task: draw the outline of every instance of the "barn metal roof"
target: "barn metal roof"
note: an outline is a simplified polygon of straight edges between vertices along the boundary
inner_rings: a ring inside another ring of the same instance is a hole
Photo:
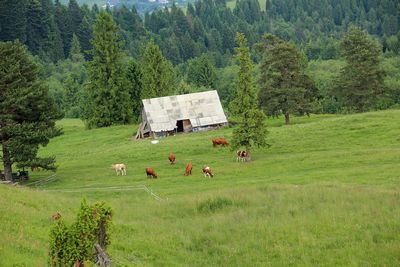
[[[228,123],[221,104],[217,91],[214,90],[210,91],[188,94],[146,99],[142,100],[144,111],[145,120],[147,120],[150,130],[155,132],[175,130],[177,121],[189,119],[193,127],[197,127],[224,123]]]

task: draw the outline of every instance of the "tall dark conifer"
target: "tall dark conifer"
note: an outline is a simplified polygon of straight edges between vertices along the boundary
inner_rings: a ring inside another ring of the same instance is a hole
[[[163,56],[159,47],[151,40],[146,47],[141,59],[140,63],[142,67],[143,79],[143,83],[142,98],[151,98],[155,97],[166,96],[174,92],[174,74],[172,66],[170,62]]]
[[[134,60],[130,60],[128,64],[127,73],[127,77],[129,84],[130,93],[132,105],[133,115],[135,120],[138,120],[140,116],[142,108],[141,101],[142,87],[143,89],[142,81],[142,77],[143,75],[140,67],[138,63]]]
[[[236,50],[236,58],[239,62],[239,70],[235,86],[236,90],[235,98],[231,103],[231,109],[238,118],[238,126],[233,130],[232,143],[232,148],[238,148],[245,147],[248,154],[248,160],[251,160],[251,151],[254,146],[263,147],[267,146],[266,139],[267,132],[266,127],[264,124],[265,116],[263,112],[258,107],[258,96],[256,88],[253,81],[253,64],[250,57],[250,52],[247,46],[247,41],[243,33],[238,33],[236,37],[238,47]]]
[[[129,88],[125,73],[123,60],[124,54],[122,49],[123,45],[119,34],[119,30],[109,13],[100,12],[94,27],[92,44],[94,49],[91,52],[93,60],[89,62],[88,71],[88,81],[86,91],[87,102],[84,106],[84,111],[83,118],[88,128],[109,126],[113,124],[122,124],[129,123],[132,118],[132,105],[129,92]]]
[[[26,12],[27,0],[21,0],[17,1],[13,0],[2,0],[0,3],[0,40],[6,41],[11,40],[19,39],[23,43],[25,43],[27,38],[26,35],[27,28]]]
[[[26,49],[18,40],[14,42],[0,42],[0,142],[2,149],[2,156],[5,178],[11,181],[12,167],[14,163],[23,166],[30,166],[32,162],[44,164],[42,166],[46,168],[54,168],[54,158],[37,158],[38,147],[47,145],[49,139],[61,133],[55,126],[55,121],[63,116],[48,94],[48,88],[38,78],[38,67],[34,64],[32,59]]]

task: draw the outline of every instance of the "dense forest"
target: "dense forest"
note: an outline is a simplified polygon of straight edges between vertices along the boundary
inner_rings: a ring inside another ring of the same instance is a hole
[[[387,87],[384,98],[372,108],[386,108],[400,103],[399,61],[400,45],[400,3],[396,0],[300,0],[266,0],[263,7],[258,0],[238,0],[233,7],[224,0],[200,0],[192,4],[190,2],[184,10],[174,4],[169,8],[156,10],[141,17],[134,6],[129,9],[124,6],[106,10],[116,24],[121,48],[124,52],[121,56],[125,70],[130,76],[132,88],[140,87],[148,71],[142,63],[150,44],[156,46],[151,53],[160,53],[161,58],[166,58],[165,68],[169,71],[168,93],[184,93],[212,88],[217,89],[226,108],[234,96],[233,85],[237,68],[233,55],[235,50],[235,36],[237,32],[243,33],[247,39],[253,61],[258,67],[262,62],[263,54],[257,48],[264,34],[268,33],[294,44],[299,50],[304,62],[301,66],[307,74],[315,81],[320,97],[316,98],[312,112],[338,112],[344,109],[332,95],[337,76],[344,65],[344,58],[340,48],[340,41],[350,28],[357,27],[366,31],[379,45],[383,68],[386,74],[385,82]],[[19,39],[35,57],[35,61],[41,65],[41,79],[45,80],[55,101],[64,111],[68,117],[82,117],[82,100],[85,96],[84,88],[88,78],[87,62],[93,61],[93,27],[102,8],[97,6],[79,5],[76,0],[70,0],[66,6],[57,0],[23,0],[19,1],[5,0],[0,3],[0,41]],[[135,93],[133,88],[130,94],[136,106],[141,96],[158,96],[149,94]],[[259,70],[257,66],[254,72],[258,75]]]

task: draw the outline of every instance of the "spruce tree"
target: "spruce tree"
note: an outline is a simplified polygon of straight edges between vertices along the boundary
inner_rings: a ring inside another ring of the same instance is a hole
[[[48,88],[38,78],[38,68],[33,62],[33,60],[23,45],[18,41],[12,42],[0,42],[0,85],[0,144],[2,148],[2,159],[4,167],[4,175],[7,180],[12,180],[12,167],[15,162],[21,166],[30,166],[33,162],[39,163],[46,168],[54,168],[54,158],[38,158],[37,153],[40,146],[44,146],[48,144],[50,138],[56,136],[62,132],[55,127],[55,120],[62,118],[62,114],[58,109],[48,94]]]
[[[143,87],[142,94],[142,99],[147,98],[166,96],[172,94],[174,91],[174,74],[172,66],[170,62],[163,56],[159,47],[151,40],[146,47],[141,59],[141,63],[143,76],[142,83]]]
[[[89,51],[92,47],[90,43],[90,41],[92,37],[92,28],[88,21],[87,17],[84,17],[80,25],[76,34],[77,35],[81,45],[83,54],[84,54],[86,59],[90,59],[90,55]]]
[[[77,36],[74,33],[71,41],[69,57],[73,62],[77,62],[82,61],[84,60],[83,56],[81,52],[81,48],[80,43]]]
[[[128,85],[123,64],[123,60],[124,54],[122,49],[123,45],[118,32],[118,28],[114,22],[111,15],[105,12],[100,12],[94,27],[93,37],[92,41],[93,49],[91,53],[93,60],[88,63],[88,82],[86,88],[87,103],[84,103],[84,112],[82,118],[85,122],[88,128],[109,126],[113,124],[124,124],[129,123],[132,118],[132,104],[130,98]]]
[[[232,149],[243,147],[245,147],[248,154],[248,160],[251,160],[251,151],[254,146],[260,147],[264,147],[268,145],[266,141],[267,130],[264,123],[265,117],[264,113],[258,108],[258,96],[256,88],[253,82],[252,72],[253,70],[253,64],[250,57],[250,53],[245,36],[241,33],[237,33],[236,39],[239,47],[236,50],[236,58],[239,62],[239,70],[235,87],[236,87],[236,94],[234,99],[231,103],[231,109],[238,118],[238,126],[234,129],[232,139]]]
[[[258,45],[263,54],[263,58],[260,65],[260,76],[259,80],[260,88],[260,102],[261,106],[269,116],[277,116],[281,114],[285,115],[285,123],[289,125],[290,119],[290,114],[296,113],[303,114],[308,114],[311,110],[311,104],[318,96],[318,91],[314,83],[304,72],[305,64],[305,60],[294,44],[284,41],[273,35],[267,34],[263,36],[262,42]]]
[[[27,25],[26,12],[27,0],[21,0],[17,1],[13,0],[2,0],[0,3],[0,40],[5,41],[19,39],[22,43],[26,42],[26,30]]]
[[[203,54],[202,56],[189,61],[188,74],[188,82],[193,84],[199,87],[203,86],[207,88],[213,88],[215,84],[216,78],[216,72],[214,67],[208,58],[206,54]]]
[[[355,108],[358,112],[362,112],[374,106],[379,97],[383,96],[385,89],[384,80],[385,74],[380,64],[380,49],[377,43],[363,30],[356,28],[352,28],[340,43],[340,47],[342,54],[346,60],[346,64],[341,71],[337,81],[337,85],[334,89],[334,94],[343,105],[349,108]]]
[[[68,57],[68,54],[70,42],[72,34],[69,25],[67,12],[67,8],[58,1],[60,0],[56,0],[55,3],[54,16],[54,20],[60,33],[60,37],[62,41],[63,45],[64,57]]]
[[[127,77],[129,84],[130,93],[132,105],[133,115],[135,120],[138,120],[140,116],[142,107],[141,102],[141,97],[143,85],[142,84],[142,77],[143,75],[139,64],[133,59],[129,61],[127,71]]]

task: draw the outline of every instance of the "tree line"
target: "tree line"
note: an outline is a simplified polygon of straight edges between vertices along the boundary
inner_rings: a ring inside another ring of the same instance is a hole
[[[202,0],[188,4],[185,12],[174,4],[169,8],[155,10],[141,18],[134,6],[130,9],[124,6],[108,10],[117,24],[124,41],[125,48],[129,55],[136,58],[141,55],[148,41],[152,39],[160,48],[165,57],[175,65],[183,63],[192,58],[208,53],[216,67],[224,67],[230,64],[231,56],[234,50],[236,32],[244,33],[251,47],[260,40],[260,36],[265,33],[271,33],[286,41],[292,40],[305,52],[309,59],[330,59],[338,57],[338,41],[352,25],[367,30],[370,34],[380,39],[383,51],[390,51],[396,54],[400,53],[400,3],[395,0],[383,0],[379,1],[367,0],[326,0],[322,1],[314,0],[295,1],[291,0],[268,0],[263,8],[257,0],[237,0],[234,9],[230,8],[225,0]],[[64,5],[57,0],[21,0],[19,1],[5,0],[0,2],[0,40],[4,41],[18,39],[27,46],[30,52],[47,62],[56,62],[69,57],[73,35],[77,36],[86,60],[90,58],[88,51],[92,49],[91,39],[93,30],[92,26],[101,9],[96,4],[91,7],[85,5],[79,6],[76,0],[69,0],[68,5]],[[254,58],[256,51],[251,51]]]

